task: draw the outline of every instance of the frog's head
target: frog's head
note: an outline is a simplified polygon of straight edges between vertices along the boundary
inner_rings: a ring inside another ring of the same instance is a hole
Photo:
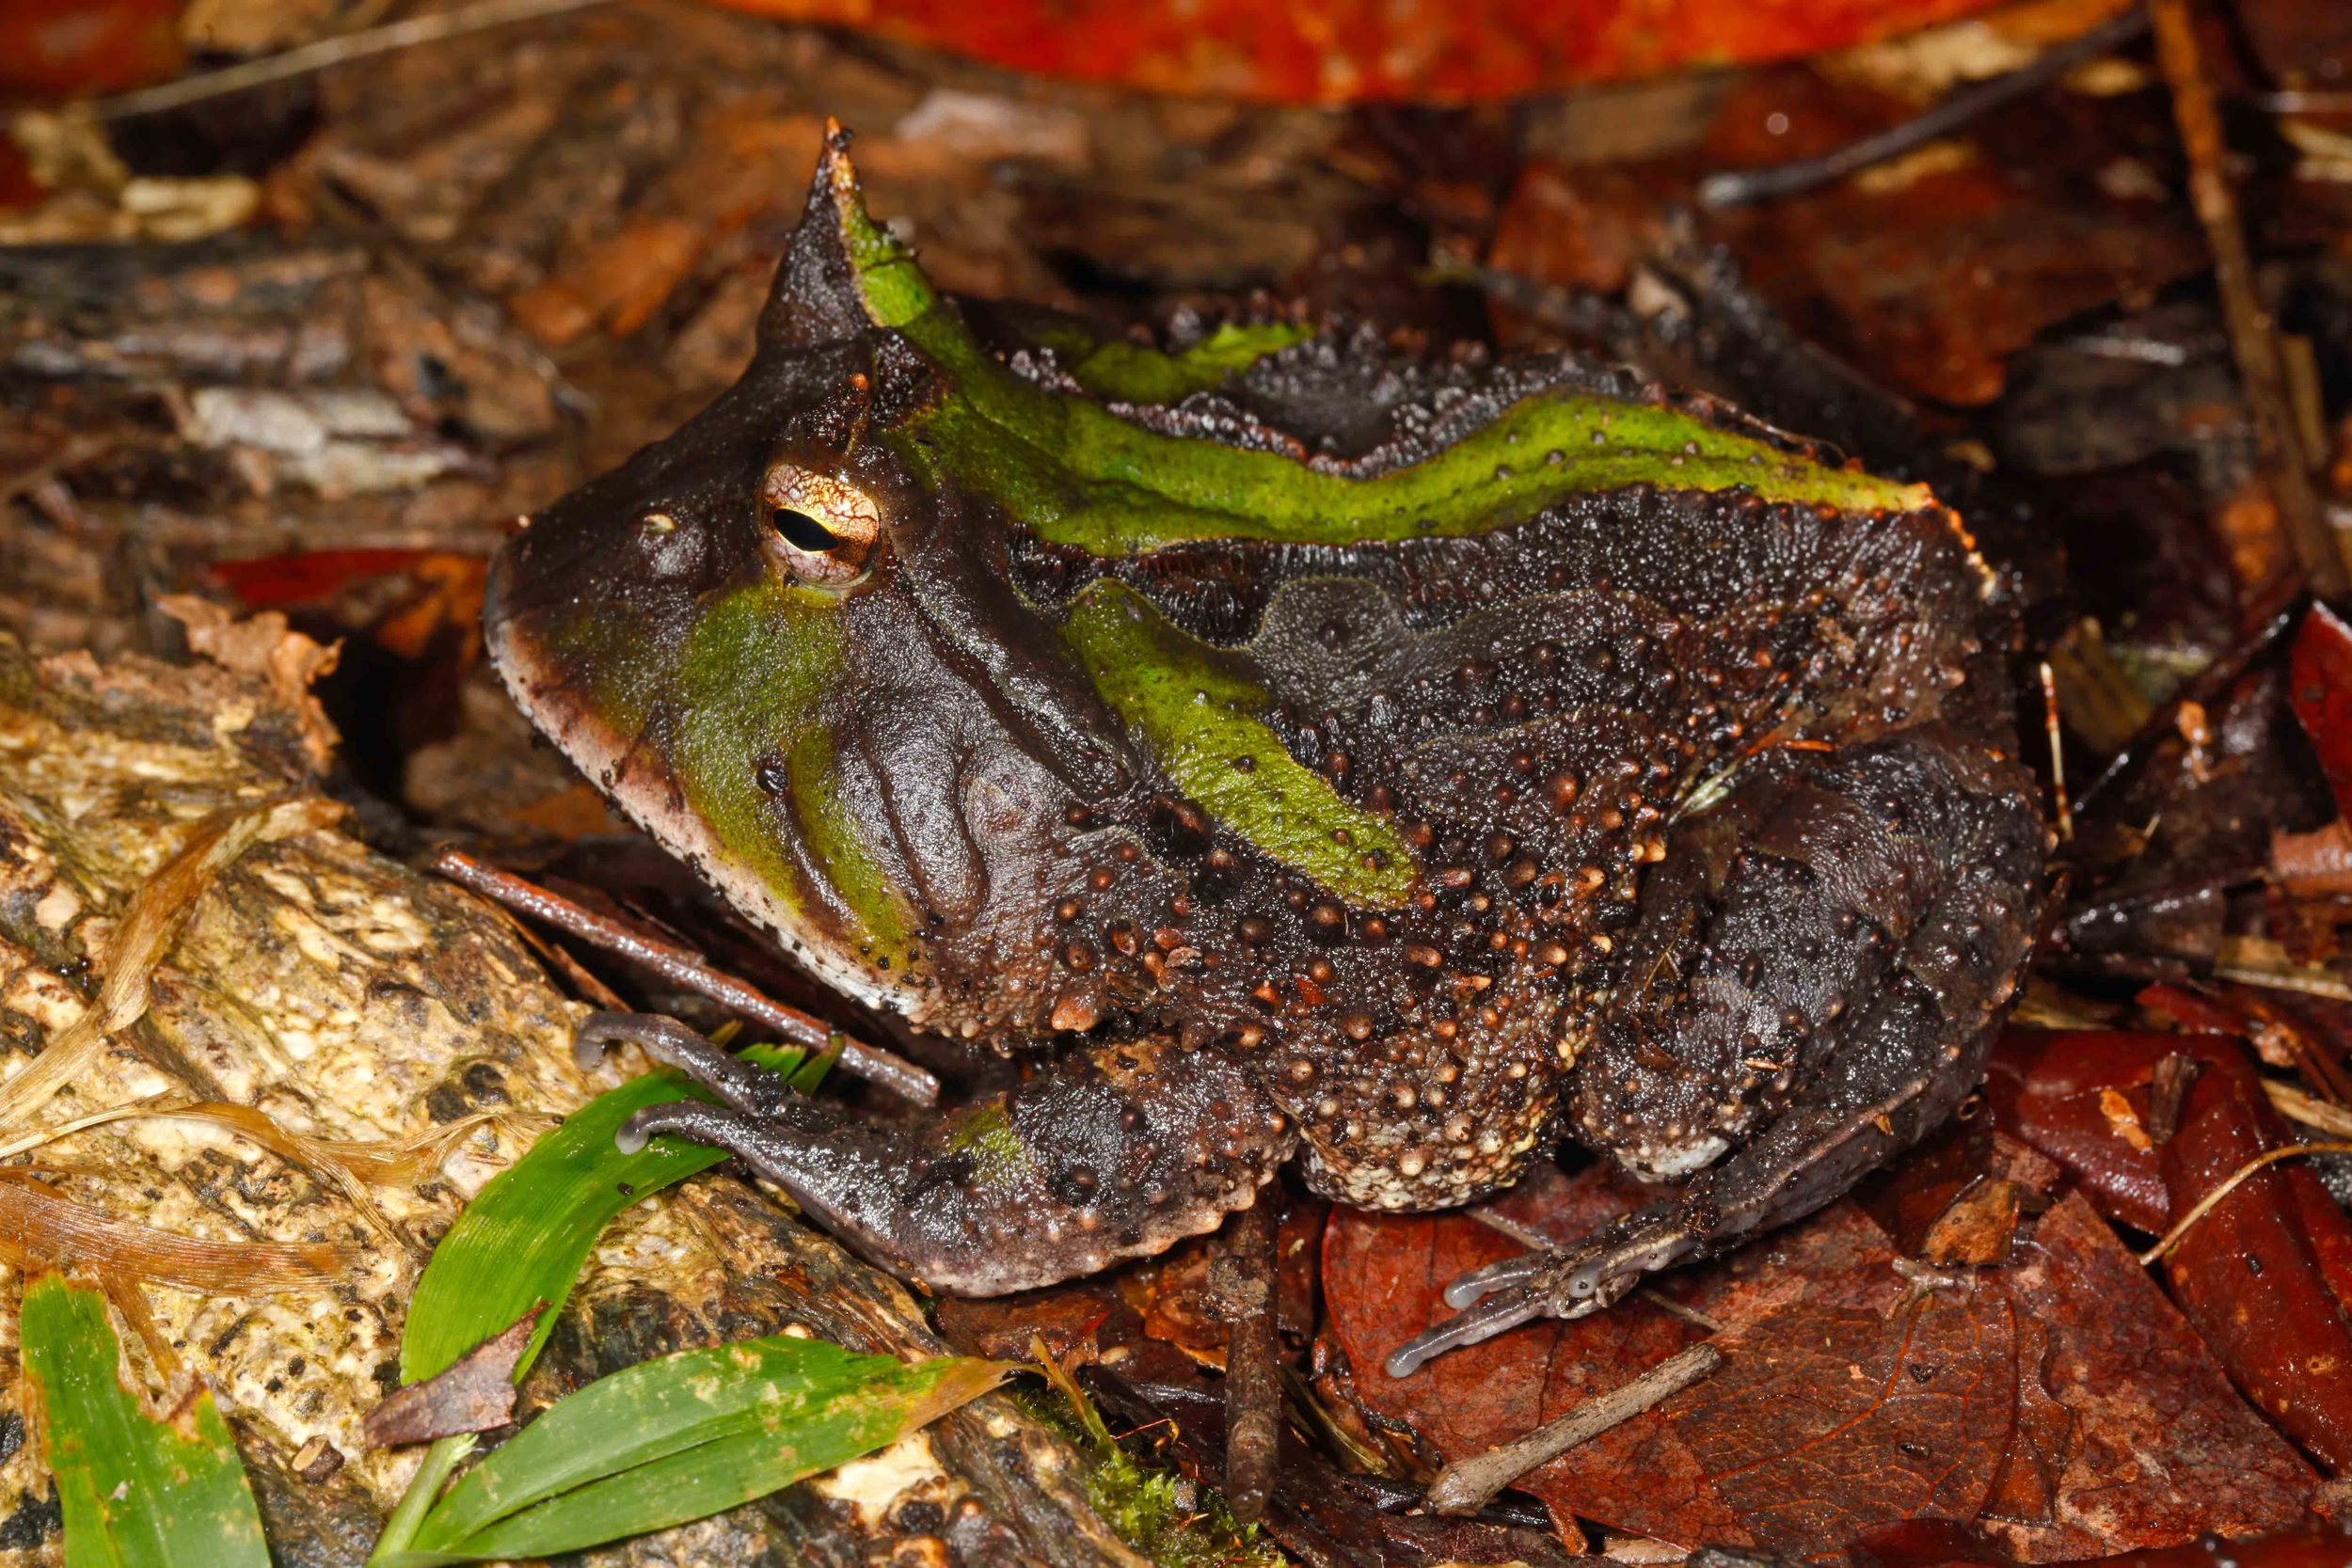
[[[1118,734],[1075,673],[1033,661],[1056,640],[987,564],[989,530],[950,473],[926,465],[914,417],[951,395],[937,345],[920,341],[927,314],[963,345],[971,339],[899,244],[867,219],[840,133],[834,132],[761,323],[755,359],[740,380],[678,432],[533,517],[495,563],[485,623],[493,660],[519,705],[617,804],[833,985],[919,1017],[929,1013],[927,947],[988,927],[991,898],[1034,897],[1048,838],[1073,802],[1118,789],[1128,774]]]

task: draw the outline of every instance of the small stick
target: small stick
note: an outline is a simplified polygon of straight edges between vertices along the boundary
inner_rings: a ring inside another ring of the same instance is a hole
[[[2352,1111],[2332,1105],[2289,1084],[2265,1079],[2264,1087],[2272,1105],[2285,1117],[2339,1137],[2352,1138]]]
[[[2043,695],[2045,726],[2051,760],[2054,803],[2061,842],[2071,842],[2074,836],[2074,819],[2065,778],[2063,746],[2056,678],[2051,664],[2045,659],[2038,667]]]
[[[2313,587],[2322,594],[2341,593],[2348,585],[2344,546],[2325,519],[2292,410],[2284,361],[2270,316],[2257,293],[2250,259],[2225,163],[2227,150],[2211,84],[2206,77],[2188,0],[2147,0],[2159,66],[2171,90],[2176,124],[2189,164],[2189,195],[2208,243],[2230,342],[2280,525]]]
[[[2203,1196],[2183,1218],[2173,1225],[2156,1243],[2137,1257],[2143,1266],[2151,1265],[2169,1253],[2197,1223],[2246,1180],[2269,1165],[2287,1159],[2320,1154],[2352,1155],[2352,1142],[2318,1142],[2271,1149],[2248,1162]]]
[[[2156,1145],[2168,1144],[2178,1130],[2186,1096],[2203,1067],[2200,1058],[2184,1052],[2171,1052],[2158,1061],[2152,1074],[2147,1135]]]
[[[933,1075],[898,1054],[845,1037],[816,1015],[778,1003],[746,983],[709,968],[687,950],[646,934],[455,850],[444,850],[431,864],[437,873],[515,911],[531,916],[649,969],[668,982],[696,993],[777,1034],[779,1041],[821,1051],[840,1043],[840,1068],[924,1107],[937,1103],[941,1087]]]
[[[1281,1397],[1278,1363],[1276,1238],[1271,1194],[1262,1192],[1257,1202],[1236,1216],[1232,1249],[1225,1261],[1231,1266],[1225,1396],[1227,1417],[1225,1499],[1236,1522],[1248,1526],[1262,1518],[1274,1483],[1281,1422]]]
[[[1697,186],[1696,198],[1702,208],[1720,210],[1807,192],[1833,182],[1859,169],[1894,158],[1947,134],[1999,106],[2052,82],[2083,62],[2110,52],[2134,40],[2146,26],[2148,18],[2136,8],[2050,49],[2019,70],[1970,85],[1918,116],[1816,157],[1759,169],[1725,172],[1708,177]]]
[[[1632,1381],[1581,1403],[1563,1417],[1508,1443],[1444,1468],[1428,1491],[1427,1505],[1435,1513],[1458,1515],[1475,1513],[1510,1482],[1710,1375],[1722,1364],[1723,1354],[1711,1342],[1688,1348]]]
[[[484,30],[585,8],[609,0],[485,0],[479,4],[449,11],[429,13],[323,40],[228,68],[97,101],[89,105],[100,119],[116,120],[153,114],[321,71],[360,59]]]

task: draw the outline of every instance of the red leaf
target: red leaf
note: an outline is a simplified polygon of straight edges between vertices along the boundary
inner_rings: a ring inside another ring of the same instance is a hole
[[[213,562],[212,574],[251,609],[281,608],[323,600],[358,581],[405,572],[434,553],[418,549],[379,548],[316,550]]]
[[[2176,1209],[2167,1154],[2147,1132],[2152,1080],[2158,1063],[2176,1053],[2195,1058],[2211,1090],[2191,1094],[2178,1123],[2184,1132],[2201,1120],[2190,1147],[2203,1150],[2209,1139],[2227,1137],[2200,1157],[2219,1163],[2217,1179],[2264,1151],[2294,1144],[2297,1138],[2269,1103],[2259,1074],[2240,1039],[2227,1035],[2117,1031],[2048,1031],[2019,1026],[2007,1030],[1994,1048],[1987,1088],[1998,1126],[2059,1163],[2109,1216],[2153,1234],[2168,1229]],[[2273,1207],[2297,1212],[2314,1260],[2336,1301],[2352,1305],[2352,1224],[2309,1165],[2283,1164],[2249,1183],[2255,1193],[2278,1195]],[[2189,1023],[2226,1023],[2243,1017],[2217,1004],[2171,988],[2150,988],[2140,999]]]
[[[2247,1179],[2185,1233],[2165,1262],[2171,1293],[2250,1399],[2338,1474],[2352,1466],[2352,1301],[2330,1287],[2329,1273],[2352,1260],[2352,1223],[2307,1166],[2274,1165]],[[2189,1090],[2178,1132],[2161,1149],[2161,1164],[2173,1210],[2184,1214],[2249,1161],[2286,1141],[2250,1065],[2240,1053],[2232,1070],[2211,1061]]]
[[[1864,1529],[1894,1520],[1923,1517],[1974,1520],[2010,1470],[2012,1446],[2023,1433],[2037,1450],[2020,1473],[2041,1477],[2037,1504],[2050,1507],[2046,1482],[2071,1422],[2044,1395],[2025,1409],[2020,1396],[2036,1394],[2043,1334],[1989,1280],[1882,1307],[1829,1307],[1806,1300],[1726,1339],[1724,1368],[1671,1407],[1675,1433],[1695,1453],[1716,1491],[1758,1541],[1781,1551],[1808,1557],[1836,1551]],[[1887,1273],[1888,1294],[1900,1296],[1900,1283]]]
[[[1835,1550],[1861,1529],[1924,1513],[1977,1520],[2020,1560],[2037,1561],[2181,1543],[2208,1528],[2239,1534],[2298,1524],[2312,1479],[2309,1466],[2237,1397],[2195,1334],[2082,1199],[2069,1196],[2033,1225],[2016,1266],[1970,1272],[1966,1283],[1913,1307],[1885,1233],[1854,1203],[1841,1203],[1720,1263],[1661,1277],[1660,1289],[1723,1323],[1726,1365],[1717,1375],[1518,1482],[1556,1511],[1686,1545],[1713,1541],[1804,1555]],[[1512,1253],[1511,1241],[1465,1215],[1406,1218],[1338,1212],[1326,1235],[1325,1277],[1330,1336],[1353,1370],[1355,1392],[1375,1416],[1408,1425],[1448,1461],[1484,1450],[1634,1376],[1701,1337],[1702,1330],[1637,1298],[1592,1320],[1533,1325],[1444,1357],[1409,1380],[1387,1379],[1380,1358],[1443,1311],[1438,1293],[1458,1271]],[[1566,1180],[1546,1169],[1499,1206],[1513,1219],[1565,1238],[1641,1199],[1595,1171]],[[1995,1163],[2018,1170],[2014,1148]]]
[[[2208,1037],[2117,1031],[2050,1031],[2012,1026],[1997,1039],[1988,1069],[1986,1092],[1999,1129],[2054,1160],[2079,1181],[2106,1213],[2138,1229],[2158,1233],[2169,1222],[2169,1203],[2145,1125],[2150,1110],[2147,1087],[2155,1063],[2173,1051],[2195,1051]]]
[[[0,8],[0,100],[106,94],[170,76],[183,64],[183,55],[176,25],[180,0],[11,0]]]
[[[2290,705],[2313,745],[2342,816],[2352,817],[2352,626],[2324,603],[2314,603],[2298,629],[2290,654]]]
[[[2143,1550],[2086,1560],[2080,1568],[2352,1568],[2352,1538],[2297,1532],[2249,1540],[2227,1540],[2212,1533],[2188,1545]],[[1965,1564],[2006,1564],[2012,1561],[1980,1535],[1945,1522],[1920,1522],[1890,1527],[1858,1541],[1847,1556],[1853,1568],[1953,1568]]]
[[[2053,1397],[2075,1416],[2074,1449],[2058,1479],[2055,1518],[2046,1526],[1984,1520],[1988,1531],[2020,1560],[2045,1561],[2180,1544],[2208,1530],[2231,1537],[2302,1527],[2314,1476],[2303,1460],[2237,1396],[2205,1345],[2082,1196],[2070,1194],[2039,1220],[2022,1265],[2003,1272],[2020,1309],[2050,1325],[2052,1349],[2042,1374]]]
[[[1009,70],[1170,91],[1293,102],[1471,102],[1551,90],[1569,85],[1804,55],[1891,35],[1987,8],[1988,0],[1307,0],[1278,8],[1243,0],[1011,0],[982,6],[953,0],[727,0],[739,8],[799,21],[860,28],[926,47],[971,55]]]

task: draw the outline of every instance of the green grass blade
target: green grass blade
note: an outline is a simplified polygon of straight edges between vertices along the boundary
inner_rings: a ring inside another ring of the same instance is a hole
[[[175,1568],[199,1562],[218,1568],[269,1568],[270,1556],[236,1448],[209,1391],[200,1391],[169,1421],[151,1418],[119,1378],[119,1342],[108,1321],[103,1295],[52,1274],[31,1280],[22,1293],[21,1341],[24,1369],[37,1386],[46,1424],[48,1453],[62,1506],[66,1568]]]
[[[548,1305],[514,1373],[519,1382],[551,1332],[567,1293],[605,1224],[647,1195],[727,1159],[726,1151],[660,1136],[634,1156],[621,1153],[612,1136],[628,1116],[644,1106],[685,1098],[714,1099],[675,1072],[656,1072],[638,1077],[591,1101],[534,1142],[516,1164],[485,1183],[434,1251],[408,1307],[401,1352],[402,1379],[411,1384],[437,1374],[485,1338],[502,1330],[543,1300]],[[748,1060],[793,1073],[796,1085],[811,1089],[833,1059],[788,1048],[756,1047],[740,1053]]]
[[[944,1356],[910,1366],[890,1356],[856,1355],[835,1345],[781,1335],[673,1354],[613,1373],[559,1402],[453,1485],[419,1528],[409,1550],[384,1559],[384,1568],[552,1555],[704,1517],[887,1445],[995,1385],[1015,1369],[1004,1363]]]

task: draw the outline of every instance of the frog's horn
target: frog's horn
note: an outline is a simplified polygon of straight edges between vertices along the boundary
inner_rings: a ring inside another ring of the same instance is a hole
[[[848,150],[851,134],[830,119],[804,213],[779,268],[757,330],[761,343],[800,348],[859,335],[878,325],[895,328],[927,310],[937,297],[904,245],[870,218]]]

